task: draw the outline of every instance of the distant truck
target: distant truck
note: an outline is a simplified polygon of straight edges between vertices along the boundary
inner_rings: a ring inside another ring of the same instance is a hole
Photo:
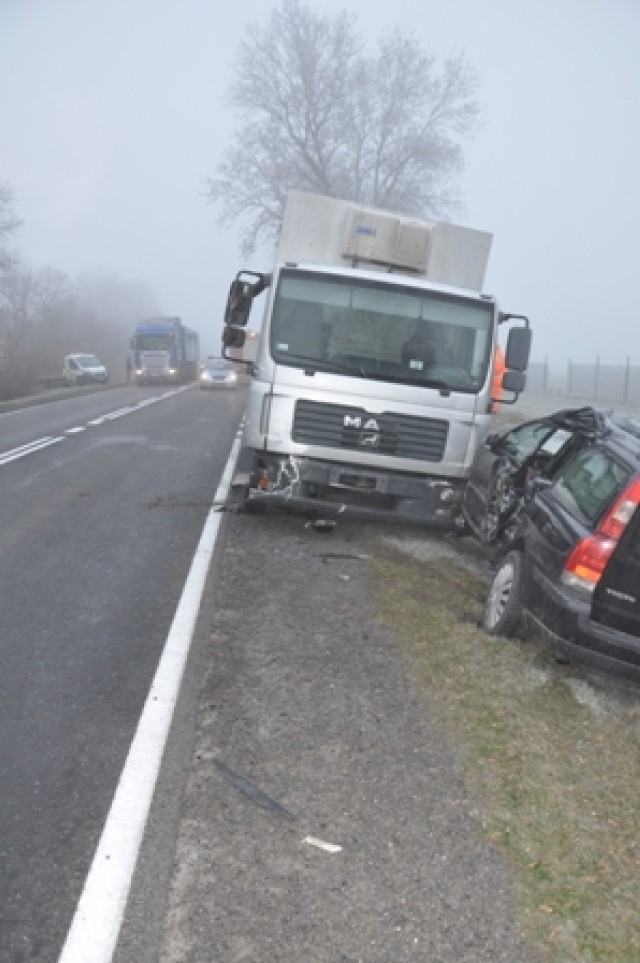
[[[162,383],[187,383],[197,380],[199,365],[199,337],[198,333],[186,327],[179,317],[163,317],[146,318],[138,322],[130,342],[131,352],[131,362],[133,377],[137,384]]]
[[[499,325],[512,322],[506,342],[501,404],[512,403],[524,388],[531,341],[530,321],[523,315],[501,313],[494,296],[482,293],[492,234],[447,223],[423,221],[328,197],[290,190],[272,272],[240,271],[231,285],[222,336],[224,355],[243,347],[253,298],[267,291],[256,360],[247,364],[251,374],[240,455],[234,484],[246,508],[272,504],[326,518],[343,514],[417,521],[448,526],[460,518],[460,500],[475,451],[491,428],[492,386]]]

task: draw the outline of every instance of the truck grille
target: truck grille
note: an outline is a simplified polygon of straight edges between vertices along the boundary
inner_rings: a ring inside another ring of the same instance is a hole
[[[169,354],[165,351],[160,351],[155,353],[150,351],[141,352],[141,364],[144,371],[150,375],[162,375],[167,373],[169,366]]]
[[[371,414],[360,408],[300,400],[296,403],[292,433],[292,441],[303,444],[337,448],[341,447],[362,451],[375,451],[397,457],[435,462],[440,461],[444,454],[448,432],[448,422],[440,419],[424,418],[389,412]]]

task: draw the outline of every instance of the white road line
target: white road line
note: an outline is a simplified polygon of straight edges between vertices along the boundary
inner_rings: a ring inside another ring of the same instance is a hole
[[[187,385],[172,389],[159,395],[148,398],[134,405],[121,408],[89,421],[84,425],[80,425],[64,430],[63,436],[53,438],[49,436],[35,441],[0,454],[0,465],[3,465],[53,444],[63,440],[65,436],[76,434],[86,430],[88,426],[95,427],[101,425],[108,421],[112,421],[178,393],[190,389],[193,385]]]
[[[44,436],[44,437],[20,446],[3,453],[3,456],[22,452],[32,448],[35,445],[39,445],[46,442],[50,440],[52,436]]]
[[[159,664],[132,742],[94,858],[58,963],[109,963],[115,950],[133,874],[177,698],[221,519],[221,513],[213,506],[205,523]],[[225,503],[240,448],[240,440],[236,436],[213,503]]]
[[[135,406],[127,406],[110,413],[105,416],[108,420],[114,420],[123,416],[130,413],[135,410]]]
[[[57,437],[48,436],[19,447],[0,454],[0,465],[8,464],[10,462],[26,456],[63,440],[63,436]]]
[[[87,422],[87,425],[92,427],[99,426],[108,421],[114,420],[127,414],[133,413],[138,410],[151,404],[156,403],[165,399],[180,391],[185,390],[185,388],[174,389],[163,394],[146,399],[133,406],[129,406],[109,412]]]

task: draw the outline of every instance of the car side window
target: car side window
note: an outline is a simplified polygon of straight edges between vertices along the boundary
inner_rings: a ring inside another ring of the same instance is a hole
[[[600,449],[591,448],[580,453],[561,470],[552,489],[559,502],[569,511],[589,526],[596,520],[630,474],[629,470],[616,461],[609,453]]]

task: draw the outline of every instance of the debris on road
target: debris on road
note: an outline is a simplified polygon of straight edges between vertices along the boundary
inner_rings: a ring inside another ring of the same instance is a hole
[[[305,843],[330,854],[335,854],[342,851],[342,846],[324,841],[316,837],[308,835],[303,839],[303,843]]]
[[[321,519],[310,520],[305,523],[305,528],[311,528],[315,531],[323,534],[327,534],[333,532],[337,524],[334,520],[319,518]]]
[[[367,560],[371,557],[365,554],[341,553],[322,553],[324,554],[314,556],[321,559],[325,564],[330,560],[337,560],[335,559],[344,560]]]
[[[219,760],[215,760],[215,766],[224,776],[245,794],[258,804],[290,819],[296,819],[295,815],[288,810],[282,805],[228,766],[223,762]]]

